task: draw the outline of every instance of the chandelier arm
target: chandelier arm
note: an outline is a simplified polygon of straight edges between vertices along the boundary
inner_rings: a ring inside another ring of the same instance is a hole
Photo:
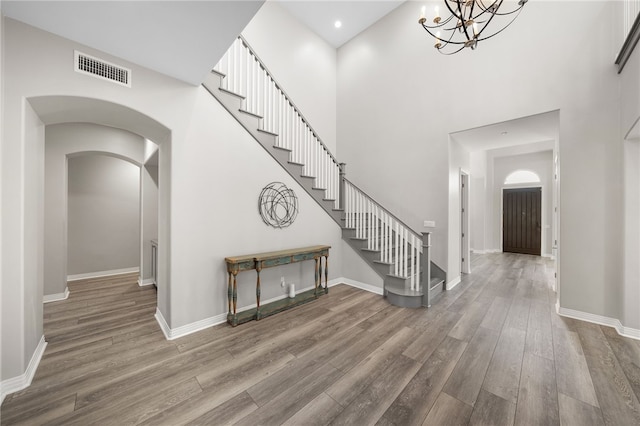
[[[457,50],[447,53],[443,52],[442,49],[438,49],[439,53],[441,53],[443,55],[452,55],[459,52],[465,48],[465,46],[463,45]]]
[[[495,6],[495,8],[496,12],[502,3],[502,1],[495,0],[487,7],[482,0],[475,0],[475,1],[478,5],[478,7],[483,11],[480,13],[484,13],[488,11],[493,6],[497,4],[497,6]]]
[[[483,26],[478,32],[475,36],[477,41],[483,40],[480,37],[480,36],[487,26],[488,26],[495,16],[495,12],[494,14],[491,14],[491,15]],[[513,22],[512,20],[509,24],[512,22]],[[504,28],[501,30],[500,30],[501,32]]]
[[[461,42],[453,41],[451,40],[453,36],[456,33],[452,32],[451,31],[451,35],[449,39],[451,41],[447,41],[446,44],[450,44],[463,45],[465,44],[465,42]],[[428,27],[423,26],[423,27],[427,33],[431,35],[434,38],[438,40],[443,41],[443,39],[442,38],[438,38],[437,35],[431,32]]]
[[[510,26],[515,20],[519,14],[519,12],[510,22],[501,29],[498,31],[486,37],[481,39],[479,38],[476,40],[481,41],[486,40],[493,37],[498,34],[500,33]],[[484,31],[484,26],[483,29]]]
[[[420,24],[424,27],[432,29],[441,28],[449,22],[450,22],[453,17],[454,16],[450,16],[445,20],[443,21],[439,24],[431,26],[427,25],[426,22],[422,24]],[[442,28],[445,30],[448,30],[446,29]]]
[[[421,24],[425,30],[440,30],[448,32],[455,32],[460,27],[454,26],[453,26],[449,28],[445,28],[444,25],[445,25],[451,21],[448,18],[442,25],[434,26],[430,26],[423,24]],[[431,31],[427,31],[431,34],[432,34]]]
[[[462,11],[462,7],[461,0],[456,0],[458,6],[458,10],[460,13],[459,17],[461,21],[461,27],[464,33],[467,40],[468,41],[472,40],[471,39],[467,30],[467,26],[465,20],[464,14]],[[473,8],[473,3],[472,5],[472,10]],[[445,2],[446,4],[446,0],[445,0]]]
[[[433,19],[435,26],[427,25],[424,15],[424,10],[419,21],[425,31],[436,40],[435,46],[439,53],[445,55],[451,55],[459,52],[467,47],[475,49],[479,41],[486,40],[497,35],[510,26],[520,14],[527,0],[520,0],[519,5],[516,9],[503,13],[498,10],[504,4],[504,0],[444,0],[445,5],[451,14],[444,21],[438,16]],[[501,16],[511,15],[509,22],[500,29],[492,34],[486,36],[482,35],[493,30],[487,28],[496,15]],[[454,22],[450,28],[445,28],[450,22]],[[445,50],[450,50],[447,54]]]
[[[496,12],[495,15],[501,16],[505,16],[518,12],[522,11],[520,10],[524,7],[524,3],[522,6],[518,7],[518,8],[508,12],[502,13],[500,13]]]
[[[460,15],[457,15],[457,14],[451,7],[448,0],[445,0],[444,2],[451,14],[459,18],[460,19],[462,19],[462,13],[460,7],[460,0],[452,0],[455,1],[458,7],[459,12],[460,10]]]
[[[517,13],[524,7],[524,4],[517,8],[508,12],[500,13],[498,12],[499,8],[498,10],[497,8],[495,13],[488,12],[493,16],[493,15],[502,16],[507,16],[512,14]],[[474,20],[474,21],[485,13],[487,13],[488,9],[486,9],[479,13],[474,17],[470,18]],[[498,8],[500,7],[499,5]]]

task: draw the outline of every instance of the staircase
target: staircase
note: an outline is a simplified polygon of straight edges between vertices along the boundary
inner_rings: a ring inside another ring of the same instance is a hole
[[[277,83],[243,38],[239,37],[204,81],[203,85],[229,112],[312,197],[342,229],[342,238],[383,278],[385,295],[390,303],[404,307],[428,307],[437,295],[442,292],[446,276],[444,271],[430,261],[430,234],[415,232],[346,178],[346,164],[338,162],[284,91]]]

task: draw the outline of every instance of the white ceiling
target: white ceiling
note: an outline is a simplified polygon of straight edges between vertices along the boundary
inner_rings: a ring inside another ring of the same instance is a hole
[[[10,1],[2,0],[2,13],[6,16],[91,47],[192,84],[199,85],[235,39],[263,4],[264,0],[222,1]]]
[[[259,0],[131,1],[66,1],[48,0],[34,1],[2,0],[2,13],[6,16],[142,66],[195,85],[200,84],[238,34],[242,31],[265,1]],[[337,48],[404,2],[404,0],[360,0],[332,1],[276,0],[291,13],[330,44]],[[338,18],[343,24],[341,28],[335,28],[334,23]]]
[[[512,146],[530,144],[549,141],[553,141],[557,139],[559,128],[559,123],[558,111],[549,112],[466,130],[449,134],[452,139],[458,142],[464,147],[471,152],[503,148]]]
[[[406,0],[350,0],[336,1],[298,0],[276,0],[282,6],[309,28],[335,48],[339,47],[402,4]],[[339,28],[335,28],[334,22],[339,19],[343,25]]]

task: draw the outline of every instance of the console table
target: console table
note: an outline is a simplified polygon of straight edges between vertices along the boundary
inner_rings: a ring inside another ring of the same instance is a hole
[[[323,293],[328,293],[328,259],[330,246],[320,245],[308,247],[231,257],[225,257],[228,274],[228,311],[227,322],[233,326],[253,320],[257,320],[316,299]],[[299,262],[313,259],[315,262],[315,285],[314,289],[299,293],[295,298],[286,298],[261,306],[260,301],[260,273],[262,269],[282,265]],[[257,274],[256,289],[257,308],[237,313],[237,276],[238,272],[255,269]],[[324,258],[324,276],[325,280],[324,287],[322,287],[322,258]]]

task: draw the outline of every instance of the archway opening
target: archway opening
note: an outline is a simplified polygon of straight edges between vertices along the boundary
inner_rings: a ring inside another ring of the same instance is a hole
[[[504,184],[506,185],[525,184],[529,184],[540,183],[541,181],[540,177],[535,172],[528,170],[516,170],[508,175],[505,179]]]

